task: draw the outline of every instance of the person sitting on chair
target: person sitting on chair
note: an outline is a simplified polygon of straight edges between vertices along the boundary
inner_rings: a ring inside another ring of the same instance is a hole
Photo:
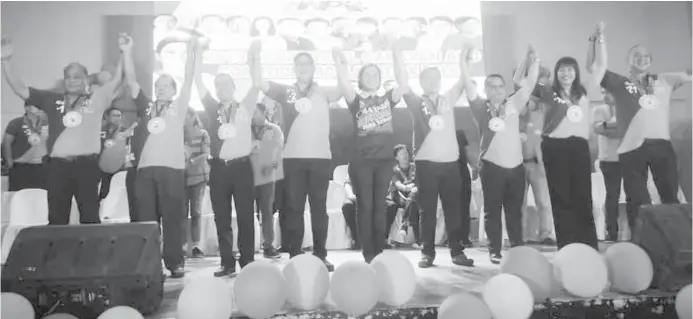
[[[387,206],[388,227],[392,225],[399,209],[403,209],[402,224],[400,228],[400,235],[405,238],[411,225],[413,228],[416,244],[420,244],[419,219],[419,207],[417,203],[417,199],[418,189],[415,184],[416,169],[415,165],[411,160],[411,156],[408,149],[405,145],[400,144],[395,146],[393,154],[397,163],[393,169],[393,176],[388,196],[386,200]]]

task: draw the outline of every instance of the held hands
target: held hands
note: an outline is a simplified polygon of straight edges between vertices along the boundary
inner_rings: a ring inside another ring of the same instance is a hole
[[[14,48],[12,42],[12,40],[8,37],[3,36],[1,40],[1,52],[2,50],[1,58],[3,61],[8,60],[12,57],[14,52]]]
[[[133,39],[128,35],[125,33],[120,33],[118,39],[119,46],[121,50],[122,51],[126,53],[130,53],[133,47],[134,43]]]
[[[604,30],[605,26],[604,22],[599,22],[596,26],[593,34],[590,38],[590,41],[595,42],[600,42],[600,43],[604,41]]]
[[[530,65],[534,63],[539,61],[539,59],[537,51],[536,46],[532,44],[530,44],[527,49],[527,61]]]

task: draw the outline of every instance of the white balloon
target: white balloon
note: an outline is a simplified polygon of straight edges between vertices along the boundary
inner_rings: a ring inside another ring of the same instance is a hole
[[[554,261],[554,270],[563,288],[573,295],[584,298],[589,298],[594,297],[603,292],[608,283],[608,271],[605,260],[599,252],[593,248],[583,243],[573,243],[561,248],[556,255]]]
[[[373,259],[370,265],[375,270],[378,277],[378,285],[380,289],[379,300],[388,305],[397,307],[405,304],[414,294],[416,287],[416,276],[414,268],[411,262],[403,255],[396,251],[385,251]]]
[[[495,276],[490,279],[484,284],[483,291],[483,299],[493,315],[495,319],[526,319],[530,317],[533,311],[534,302],[534,298],[530,289],[524,281],[515,275],[502,273]]]
[[[332,298],[336,305],[338,310],[343,312],[350,316],[354,317],[359,316],[368,312],[377,304],[379,292],[377,285],[378,281],[377,274],[374,269],[364,262],[360,261],[347,261],[335,269],[332,278],[330,292]]]
[[[233,300],[232,291],[226,281],[220,278],[210,277],[206,277],[197,279],[186,284],[178,299],[177,306],[178,319],[227,319],[231,317],[233,306]]]
[[[613,290],[633,294],[638,293],[649,288],[654,276],[654,271],[652,262],[649,256],[642,248],[635,244],[628,242],[620,242],[611,246],[605,251],[604,256],[608,267],[610,284]]]
[[[98,317],[98,319],[144,319],[143,315],[136,310],[130,307],[126,306],[117,306],[107,310]]]
[[[463,313],[465,319],[492,319],[492,315],[490,310],[486,304],[478,297],[466,292],[460,292],[462,293],[455,294],[448,297],[442,302],[438,309],[438,319],[459,319]]]
[[[233,288],[235,300],[239,310],[248,317],[255,319],[263,319],[271,317],[281,310],[287,300],[286,281],[283,274],[278,267],[267,261],[255,261],[242,269],[238,275]]]
[[[57,314],[52,314],[43,318],[44,319],[79,319],[79,318],[71,314],[63,313],[55,313]]]
[[[692,295],[692,288],[691,283],[680,290],[677,294],[675,303],[675,307],[678,317],[682,319],[689,318],[693,318]]]
[[[32,305],[26,298],[19,294],[10,292],[4,292],[0,294],[0,318],[27,319],[35,319],[35,311]]]
[[[515,275],[523,279],[531,290],[533,294],[535,302],[543,302],[549,297],[552,291],[553,277],[553,266],[539,250],[529,246],[519,246],[511,249],[505,254],[500,266],[502,273],[507,273]]]
[[[293,307],[306,311],[313,310],[319,306],[325,299],[329,290],[330,284],[330,280],[328,271],[323,262],[317,257],[311,254],[302,254],[291,259],[283,269],[283,273],[286,279],[287,286],[288,300]]]

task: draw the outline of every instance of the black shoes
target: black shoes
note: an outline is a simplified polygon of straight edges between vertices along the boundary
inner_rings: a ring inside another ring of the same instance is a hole
[[[452,261],[455,265],[471,267],[474,265],[474,260],[467,257],[464,253],[465,252],[461,252],[459,255],[452,257]]]
[[[274,259],[272,260],[280,259],[281,257],[280,253],[275,249],[273,248],[268,248],[270,249],[265,249],[263,253],[263,257],[267,259]]]
[[[204,257],[204,253],[198,247],[194,247],[192,250],[192,258],[202,258]]]
[[[433,257],[422,254],[422,256],[419,262],[418,263],[419,268],[429,268],[433,266],[433,262],[434,258]]]
[[[226,267],[222,266],[220,269],[214,272],[214,276],[217,277],[223,277],[235,275],[236,271],[235,268],[230,267]]]
[[[334,271],[334,265],[324,258],[321,258],[322,261],[325,265],[329,273]]]
[[[184,277],[185,273],[183,268],[181,267],[177,267],[179,268],[170,269],[171,274],[170,277],[175,279]]]

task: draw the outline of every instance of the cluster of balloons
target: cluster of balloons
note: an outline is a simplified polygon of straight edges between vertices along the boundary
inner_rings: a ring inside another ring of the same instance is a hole
[[[337,267],[332,276],[331,281],[327,270],[321,260],[314,256],[306,254],[292,258],[282,271],[274,264],[264,261],[256,261],[243,268],[237,276],[232,288],[224,279],[214,278],[197,279],[186,284],[178,300],[178,319],[201,319],[200,315],[204,313],[204,319],[226,319],[231,316],[234,303],[242,314],[253,319],[266,319],[280,312],[287,301],[292,307],[302,311],[314,310],[321,305],[329,293],[338,310],[352,316],[357,316],[368,313],[379,301],[391,306],[402,306],[413,296],[416,286],[416,276],[411,262],[399,252],[387,251],[376,257],[370,264],[360,261],[349,261]]]
[[[3,292],[0,296],[0,318],[25,319],[35,319],[35,310],[29,301],[21,295],[15,293]],[[132,319],[144,319],[143,315],[133,308],[126,306],[117,306],[108,309],[99,316],[98,319],[121,319],[125,318]],[[81,319],[71,314],[65,313],[54,313],[42,318],[45,319]]]
[[[603,255],[588,245],[577,243],[564,246],[556,255],[553,264],[537,249],[527,246],[515,247],[508,251],[501,264],[501,273],[493,277],[485,283],[481,298],[469,293],[463,293],[451,296],[441,304],[438,315],[440,319],[456,318],[463,308],[468,315],[471,308],[473,314],[468,318],[507,319],[529,318],[533,312],[534,303],[543,302],[550,296],[559,294],[561,289],[572,295],[583,298],[593,298],[607,290],[631,294],[640,293],[650,286],[654,274],[652,261],[642,248],[632,243],[622,242],[610,246]],[[691,286],[689,285],[677,294],[676,308],[679,318],[691,318]]]

